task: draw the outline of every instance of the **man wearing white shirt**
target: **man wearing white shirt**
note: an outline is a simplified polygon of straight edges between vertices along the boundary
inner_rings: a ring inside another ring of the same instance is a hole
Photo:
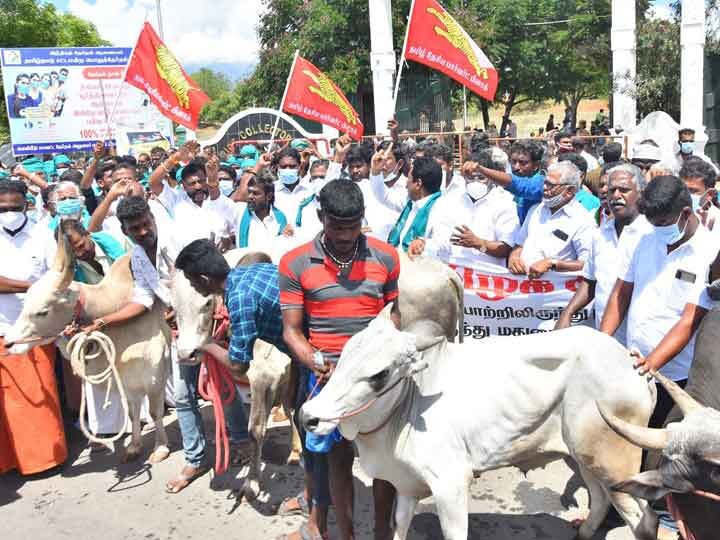
[[[292,229],[291,234],[288,240],[288,248],[296,247],[313,239],[321,231],[323,227],[318,214],[320,209],[318,199],[319,194],[322,189],[327,183],[326,178],[329,163],[328,160],[319,159],[310,164],[308,174],[308,183],[312,190],[312,195],[301,202],[294,216],[290,216]]]
[[[442,173],[440,165],[432,158],[428,157],[415,158],[408,175],[407,190],[407,202],[390,232],[387,242],[395,247],[400,247],[412,257],[418,256],[426,251],[433,257],[437,252],[437,242],[436,235],[439,230],[439,213],[434,211],[436,203],[442,195],[441,189]],[[373,173],[380,168],[383,153],[378,152],[373,158]]]
[[[634,352],[636,366],[644,373],[656,369],[682,386],[686,383],[694,352],[695,333],[703,318],[712,305],[705,289],[711,264],[710,281],[717,277],[716,262],[717,248],[693,211],[689,192],[681,180],[672,176],[659,176],[647,185],[638,204],[640,210],[654,228],[653,233],[646,236],[633,253],[626,253],[620,263],[618,279],[609,299],[601,324],[601,331],[612,336],[627,315],[627,344]],[[656,385],[658,392],[657,404],[649,423],[650,427],[661,427],[674,402],[660,384]]]
[[[715,204],[717,200],[718,191],[715,187],[717,176],[716,172],[712,165],[703,160],[693,156],[684,161],[679,174],[680,179],[684,182],[690,193],[693,209],[700,219],[701,223],[712,233],[716,241],[720,232],[720,210]]]
[[[463,193],[465,186],[465,182],[462,174],[455,174],[453,163],[454,158],[452,148],[446,145],[437,143],[430,146],[426,155],[434,158],[442,168],[442,177],[441,190],[445,195],[457,192]]]
[[[676,144],[678,151],[669,158],[663,159],[660,164],[662,168],[669,170],[672,174],[679,175],[679,171],[687,160],[693,158],[701,159],[712,166],[716,173],[719,173],[718,169],[708,156],[695,152],[695,131],[690,128],[683,128],[678,131],[678,140]]]
[[[488,263],[504,267],[506,259],[510,253],[519,224],[516,205],[511,194],[495,184],[479,171],[480,166],[504,172],[504,166],[494,161],[492,149],[485,149],[471,156],[462,167],[462,172],[465,182],[465,190],[445,195],[439,201],[435,210],[438,214],[438,229],[435,235],[437,246],[437,257],[447,263],[469,267],[475,266],[479,263]]]
[[[633,253],[644,235],[652,232],[652,227],[644,217],[640,215],[637,205],[640,195],[646,184],[645,176],[639,168],[630,164],[623,164],[610,169],[607,193],[608,204],[612,218],[603,221],[599,228],[594,231],[590,255],[582,271],[583,280],[557,322],[555,329],[568,328],[571,324],[573,316],[594,300],[595,327],[599,328],[611,292],[617,279],[619,261]],[[626,328],[624,320],[613,335],[621,344],[626,345]]]
[[[177,238],[183,246],[194,240],[202,238],[212,239],[224,249],[229,249],[236,222],[237,210],[234,203],[220,192],[217,174],[219,163],[217,156],[213,156],[205,163],[199,159],[190,160],[194,147],[186,144],[164,161],[152,174],[149,181],[151,191],[157,196],[157,200],[165,207],[173,219]],[[179,162],[190,162],[181,170],[181,179],[182,189],[172,189],[163,179],[167,172],[176,167]]]
[[[294,218],[302,201],[313,195],[313,190],[309,183],[301,179],[299,175],[301,160],[300,154],[295,148],[289,147],[285,147],[277,153],[274,159],[277,165],[277,177],[279,181],[276,186],[274,196],[275,198],[274,203],[277,208],[281,210],[288,219]]]
[[[276,252],[283,240],[288,224],[287,216],[274,205],[274,199],[275,179],[271,173],[263,171],[248,181],[248,203],[237,203],[238,225],[236,237],[238,248],[249,248],[266,252]]]
[[[518,233],[513,250],[509,258],[508,267],[513,274],[526,274],[531,278],[538,278],[548,271],[565,272],[581,271],[589,255],[593,231],[595,224],[590,213],[576,200],[575,196],[581,185],[581,173],[571,161],[562,161],[550,166],[544,183],[543,200],[531,210]]]

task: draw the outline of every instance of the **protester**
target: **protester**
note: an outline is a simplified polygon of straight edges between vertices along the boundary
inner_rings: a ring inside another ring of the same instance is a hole
[[[446,145],[442,144],[434,144],[429,149],[429,156],[434,158],[442,168],[442,175],[441,190],[443,194],[450,194],[456,191],[463,191],[465,184],[464,180],[461,174],[456,174],[454,170],[454,158],[452,149]]]
[[[5,336],[20,314],[23,306],[23,295],[31,285],[52,267],[55,247],[48,240],[47,230],[38,225],[33,225],[26,215],[26,186],[22,182],[3,179],[0,183],[0,261],[0,356],[0,459],[0,474],[16,468],[23,475],[38,473],[62,464],[68,456],[55,374],[55,349],[53,344],[32,346],[25,354],[10,354],[6,348]]]
[[[701,159],[711,165],[717,174],[719,170],[705,154],[696,151],[695,134],[695,130],[688,128],[681,128],[678,132],[678,139],[676,143],[677,152],[661,161],[661,166],[673,174],[677,176],[685,162],[690,158],[695,157]]]
[[[687,158],[680,169],[679,176],[690,192],[693,209],[700,219],[702,224],[709,230],[713,232],[715,237],[720,233],[720,211],[717,198],[718,192],[716,188],[717,174],[712,165],[697,157]]]
[[[331,376],[343,346],[351,336],[365,328],[384,306],[398,298],[397,281],[400,269],[397,253],[388,244],[366,236],[361,232],[364,208],[362,193],[357,184],[338,180],[328,183],[320,193],[321,219],[324,231],[314,240],[289,252],[280,261],[280,297],[283,316],[283,337],[294,358],[301,367],[298,410],[317,382],[321,384]],[[353,483],[352,466],[354,457],[351,444],[337,432],[325,438],[314,436],[311,451],[306,440],[303,450],[306,468],[312,477],[315,498],[321,495],[325,481],[321,476],[324,471],[323,457],[326,453],[330,479],[330,494],[334,505],[341,539],[353,539]],[[384,539],[388,532],[394,490],[388,482],[374,480],[376,536]],[[323,521],[330,501],[316,499],[314,503]],[[324,523],[311,521],[308,525],[312,535],[322,534]],[[431,159],[426,160],[435,169],[437,191],[441,180],[440,167]],[[394,309],[392,316],[399,327],[399,313]],[[319,472],[313,469],[316,459],[321,463]],[[362,287],[365,294],[357,295],[357,287]],[[308,281],[310,275],[318,278]]]
[[[593,235],[590,254],[582,271],[583,280],[579,285],[574,295],[562,313],[555,327],[557,329],[569,327],[575,315],[594,299],[595,327],[599,329],[603,314],[616,279],[619,261],[635,251],[643,236],[650,232],[651,228],[644,216],[640,216],[637,204],[640,195],[646,184],[645,178],[639,168],[629,164],[621,164],[610,170],[608,176],[607,199],[612,218],[604,220],[599,228],[593,231]],[[614,333],[617,340],[624,345],[626,344],[625,321]]]
[[[532,278],[536,278],[551,270],[557,272],[574,272],[582,270],[585,261],[589,255],[594,224],[591,216],[574,197],[581,186],[580,170],[571,162],[566,161],[554,164],[549,167],[544,187],[543,202],[532,210],[518,232],[515,241],[515,246],[508,260],[508,267],[514,274],[526,274]]]
[[[308,183],[302,181],[300,170],[302,159],[298,150],[292,147],[285,147],[276,154],[273,159],[277,172],[277,178],[278,182],[275,188],[275,199],[274,203],[277,208],[282,211],[285,216],[295,216],[302,201],[306,199],[312,194],[312,190]]]
[[[469,268],[475,267],[480,263],[488,263],[505,267],[505,261],[510,253],[519,224],[516,208],[511,195],[480,172],[479,167],[503,171],[505,167],[495,161],[492,150],[487,149],[471,156],[463,165],[462,172],[465,182],[465,191],[445,195],[439,202],[435,211],[439,214],[436,235],[436,256],[443,262]]]
[[[237,210],[239,214],[238,228],[236,236],[238,247],[244,248],[248,247],[255,250],[264,251],[275,251],[274,246],[279,238],[285,234],[288,223],[287,217],[275,204],[275,195],[276,181],[270,172],[261,172],[255,177],[250,179],[248,183],[248,203],[237,203]]]

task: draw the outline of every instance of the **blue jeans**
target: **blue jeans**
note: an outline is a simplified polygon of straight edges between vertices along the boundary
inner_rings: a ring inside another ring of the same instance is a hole
[[[182,438],[182,442],[186,463],[194,467],[204,466],[207,462],[206,449],[206,441],[202,419],[199,409],[197,395],[197,388],[200,366],[176,365],[174,387],[176,406],[176,412]],[[249,439],[248,426],[248,420],[241,397],[236,393],[236,398],[228,405],[224,409],[229,437],[231,442],[236,443]]]

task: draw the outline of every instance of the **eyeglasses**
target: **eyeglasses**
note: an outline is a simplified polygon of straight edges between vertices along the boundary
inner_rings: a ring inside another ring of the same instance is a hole
[[[559,186],[568,185],[573,185],[570,183],[553,183],[546,180],[543,184],[545,188],[550,189],[552,189]]]

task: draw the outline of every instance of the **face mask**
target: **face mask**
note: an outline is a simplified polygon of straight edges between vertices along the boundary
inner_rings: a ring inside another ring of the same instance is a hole
[[[298,180],[298,169],[278,169],[278,177],[281,182],[285,185],[290,185],[295,184]]]
[[[564,189],[561,193],[552,197],[548,198],[543,198],[543,204],[547,207],[551,209],[556,207],[560,205],[563,201],[565,193]]]
[[[694,142],[680,142],[679,144],[680,148],[680,152],[683,154],[692,154],[694,151]]]
[[[68,76],[61,74],[58,79],[61,82],[65,82]]]
[[[490,189],[487,183],[480,182],[475,181],[466,183],[466,192],[470,198],[476,201],[486,196]]]
[[[31,87],[34,89],[36,89],[40,87],[40,81],[36,81],[35,80],[31,81]]]
[[[219,180],[219,188],[222,194],[229,197],[234,190],[234,181],[227,179],[229,180]]]
[[[62,217],[73,216],[78,216],[82,213],[83,204],[80,199],[64,199],[66,200],[56,201],[56,214]]]
[[[702,199],[707,192],[705,192],[701,195],[695,194],[691,194],[691,196],[693,212],[697,212],[699,209],[700,211]]]
[[[0,225],[9,231],[15,231],[19,229],[22,225],[26,217],[24,212],[14,211],[0,213]]]
[[[314,193],[316,197],[319,196],[320,192],[324,187],[327,183],[326,179],[324,178],[316,178],[312,183]]]
[[[27,84],[19,84],[18,83],[17,88],[18,93],[23,94],[27,94],[29,91],[29,85]]]
[[[41,87],[44,89],[48,89],[50,85],[50,82],[48,81],[43,80],[41,83]]]
[[[686,223],[682,230],[679,228],[678,224],[682,216],[681,214],[676,223],[664,226],[654,226],[655,233],[665,245],[672,245],[681,240],[684,235]]]

